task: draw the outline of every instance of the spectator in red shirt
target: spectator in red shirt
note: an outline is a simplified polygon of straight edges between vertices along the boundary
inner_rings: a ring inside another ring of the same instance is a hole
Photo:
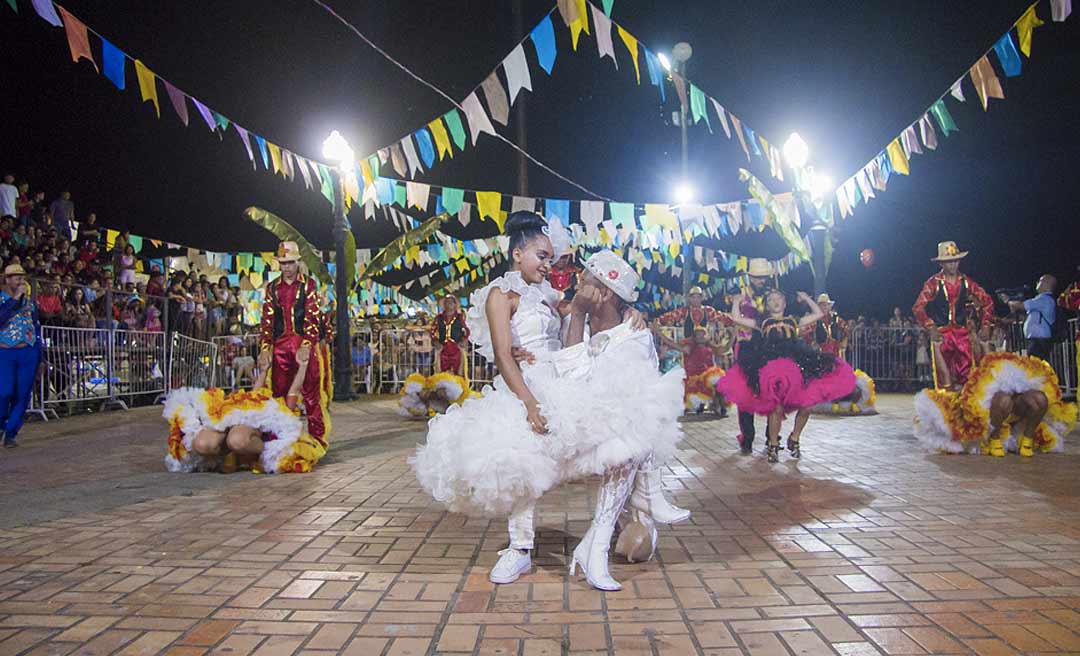
[[[63,312],[63,308],[58,286],[52,283],[47,283],[43,288],[37,299],[38,309],[41,322],[47,324],[60,324]]]

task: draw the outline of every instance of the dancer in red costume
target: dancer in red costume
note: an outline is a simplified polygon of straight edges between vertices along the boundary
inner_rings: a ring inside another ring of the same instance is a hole
[[[322,370],[319,350],[321,318],[319,298],[315,281],[299,272],[299,247],[295,242],[285,241],[280,244],[276,256],[281,268],[281,276],[267,285],[261,318],[259,363],[261,369],[270,368],[271,389],[274,396],[286,397],[286,405],[293,409],[302,401],[307,415],[309,433],[325,447],[330,418],[326,412],[327,398],[321,381]],[[298,399],[296,394],[288,394],[291,381],[298,368],[306,368],[306,375]]]
[[[441,302],[442,312],[435,317],[432,328],[432,337],[436,350],[437,372],[448,372],[460,376],[465,377],[463,350],[469,335],[465,314],[461,311],[457,298],[450,296],[445,296]]]
[[[987,330],[993,318],[993,300],[985,290],[969,277],[959,272],[959,261],[969,253],[959,251],[954,241],[938,243],[938,256],[932,260],[941,264],[941,272],[927,280],[913,307],[913,313],[917,322],[928,330],[931,338],[934,379],[936,388],[959,388],[966,380],[974,362],[970,331],[967,327],[968,304],[973,301],[978,306],[983,329]]]
[[[821,320],[812,328],[810,333],[812,337],[811,343],[816,345],[822,351],[838,357],[844,357],[843,353],[846,342],[846,324],[838,315],[833,312],[834,303],[827,293],[823,293],[818,297],[817,302],[823,313]]]
[[[704,328],[708,334],[710,326],[731,325],[723,313],[711,307],[703,305],[704,297],[704,292],[701,287],[695,286],[690,289],[686,297],[688,306],[674,309],[657,318],[656,322],[661,326],[682,326],[682,339],[692,339],[697,328]]]

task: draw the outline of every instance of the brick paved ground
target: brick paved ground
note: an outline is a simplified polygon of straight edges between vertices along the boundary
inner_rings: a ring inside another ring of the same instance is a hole
[[[626,589],[604,595],[565,577],[566,555],[587,528],[595,485],[580,483],[557,489],[540,507],[538,568],[517,584],[496,588],[486,581],[486,571],[505,542],[503,523],[445,514],[419,490],[404,460],[423,429],[392,416],[388,401],[336,407],[333,454],[313,473],[305,476],[169,475],[160,471],[165,429],[153,409],[27,426],[20,450],[0,452],[0,654],[228,655],[477,653],[486,654],[610,653],[823,654],[1080,653],[1080,449],[1030,460],[927,455],[917,450],[910,432],[910,398],[884,398],[880,417],[812,421],[804,440],[804,460],[770,466],[762,459],[735,456],[734,420],[687,422],[688,440],[665,480],[677,502],[694,510],[692,522],[661,531],[659,562],[612,568]],[[80,446],[88,463],[69,455]]]

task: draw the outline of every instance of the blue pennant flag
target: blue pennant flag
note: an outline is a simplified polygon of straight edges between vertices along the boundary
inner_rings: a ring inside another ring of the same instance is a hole
[[[1015,77],[1021,74],[1022,65],[1020,56],[1010,32],[1006,32],[994,45],[994,49],[998,57],[1004,71],[1007,77]]]
[[[666,96],[664,86],[664,76],[661,65],[656,55],[645,47],[644,52],[651,84],[658,87],[660,92],[662,102],[666,102]]]
[[[553,25],[549,14],[531,31],[530,37],[534,44],[539,62],[542,68],[550,75],[557,55]]]
[[[102,48],[103,68],[104,74],[119,90],[124,90],[126,85],[125,76],[125,68],[126,58],[125,54],[104,38],[102,38]]]

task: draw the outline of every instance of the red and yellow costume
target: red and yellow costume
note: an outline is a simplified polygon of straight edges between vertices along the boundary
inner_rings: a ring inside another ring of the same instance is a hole
[[[926,281],[912,309],[916,322],[927,328],[936,326],[943,338],[938,348],[955,384],[963,384],[975,362],[967,323],[969,303],[973,302],[978,305],[982,325],[989,325],[993,318],[993,300],[985,290],[969,277],[959,273],[953,281],[948,280],[944,273],[938,273]],[[935,386],[938,386],[937,376],[935,371]],[[932,361],[936,364],[936,357]]]
[[[830,311],[810,329],[811,343],[817,346],[822,351],[842,358],[842,345],[846,337],[847,327],[845,322],[836,314]]]
[[[460,344],[468,339],[469,333],[463,312],[458,311],[449,316],[443,313],[438,314],[433,323],[431,331],[432,339],[440,350],[439,357],[439,371],[453,373],[459,375],[463,374],[462,366],[463,354]]]
[[[567,257],[566,264],[561,260],[554,265],[551,269],[548,276],[549,282],[554,289],[561,292],[565,291],[574,284],[576,277],[580,270]]]
[[[711,405],[719,396],[716,388],[716,384],[726,371],[714,363],[714,347],[708,344],[697,344],[690,341],[684,348],[684,367],[686,375],[684,386],[684,401],[686,409],[690,411],[699,411]],[[718,399],[723,402],[722,397]]]
[[[308,432],[325,447],[330,422],[327,412],[328,397],[323,380],[324,371],[322,351],[319,347],[323,320],[315,281],[299,273],[293,283],[288,283],[281,276],[268,284],[263,305],[259,339],[260,350],[272,350],[271,373],[269,379],[273,396],[284,398],[297,371],[296,353],[303,345],[311,349],[308,367],[301,389],[301,395],[308,421]]]

